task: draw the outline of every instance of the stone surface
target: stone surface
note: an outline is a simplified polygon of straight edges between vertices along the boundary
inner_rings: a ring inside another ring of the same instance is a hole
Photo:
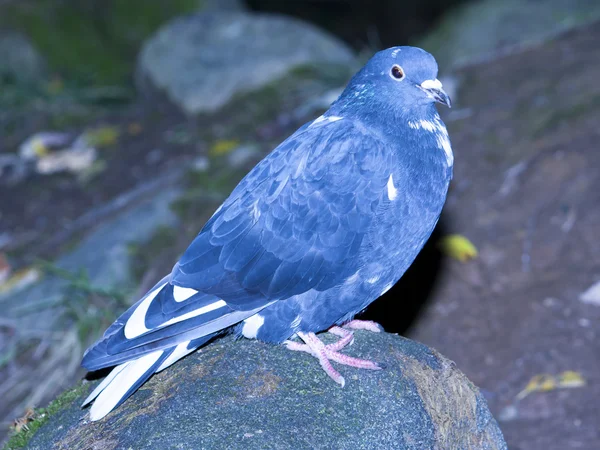
[[[104,285],[107,289],[132,285],[128,254],[128,245],[137,242],[143,242],[149,238],[156,229],[162,226],[174,226],[177,220],[176,216],[170,209],[170,203],[180,195],[179,189],[170,187],[157,194],[151,199],[145,199],[100,224],[68,252],[60,256],[54,263],[59,268],[74,273],[84,270],[89,276],[91,285]],[[60,286],[54,286],[57,280],[49,280],[32,287],[29,291],[20,293],[34,303],[33,298],[37,298],[42,303],[50,297],[60,294]],[[0,298],[0,304],[5,314],[10,317],[13,307],[17,309],[19,305],[10,304],[13,294],[7,296],[3,294]]]
[[[435,55],[442,69],[448,69],[490,57],[501,50],[509,51],[510,47],[534,44],[552,37],[558,33],[600,19],[600,2],[593,0],[547,0],[542,2],[534,0],[483,0],[485,1],[468,2],[450,11],[435,30],[417,44]]]
[[[90,339],[76,331],[79,324],[73,325],[70,311],[83,305],[74,304],[82,299],[69,296],[70,281],[64,278],[48,276],[25,288],[0,293],[0,306],[3,322],[9,332],[0,334],[0,348],[3,358],[9,351],[22,352],[39,344],[42,357],[17,359],[14,365],[9,358],[0,377],[0,390],[3,394],[0,406],[0,420],[8,423],[21,414],[26,407],[43,405],[48,402],[58,389],[63,389],[76,380],[84,344],[81,339]],[[136,287],[133,279],[129,246],[137,242],[145,242],[159,227],[174,226],[178,219],[170,208],[170,203],[180,195],[179,189],[168,185],[151,199],[142,199],[104,220],[70,250],[53,261],[56,267],[74,275],[84,273],[88,276],[89,286],[126,293]],[[90,317],[101,320],[102,314],[97,314],[98,307],[91,304],[82,310],[89,310]],[[119,198],[126,204],[126,195]],[[106,311],[113,321],[113,312]],[[19,388],[9,389],[17,382]],[[96,214],[96,221],[100,221],[101,215]]]
[[[0,32],[0,83],[4,78],[12,82],[27,83],[39,82],[43,78],[45,67],[45,63],[43,58],[27,37],[20,33],[9,31]]]
[[[138,84],[142,90],[151,92],[155,90],[164,91],[170,100],[189,114],[214,111],[222,107],[238,94],[258,89],[284,76],[296,67],[314,64],[348,65],[354,61],[352,51],[340,41],[311,25],[294,19],[273,15],[236,12],[204,12],[175,19],[164,26],[145,43],[139,56],[137,75]]]
[[[201,5],[201,10],[204,12],[210,11],[231,12],[233,11],[238,12],[246,11],[247,8],[243,0],[202,0]]]
[[[385,365],[385,370],[374,372],[342,367],[347,383],[342,389],[325,376],[315,359],[304,353],[292,352],[282,347],[228,337],[214,342],[155,376],[119,408],[101,421],[89,423],[85,420],[87,412],[78,408],[88,389],[68,407],[51,418],[30,440],[28,449],[120,448],[151,449],[184,448],[207,449],[289,449],[344,448],[367,449],[383,448],[406,449],[506,449],[502,435],[481,394],[451,362],[424,345],[390,334],[358,331],[354,345],[346,351],[351,355],[369,358]]]

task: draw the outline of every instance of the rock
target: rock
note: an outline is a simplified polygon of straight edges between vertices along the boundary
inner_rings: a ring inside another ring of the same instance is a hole
[[[36,272],[24,271],[19,278],[12,277],[5,286],[0,286],[0,307],[3,321],[8,324],[16,324],[6,341],[20,349],[35,348],[39,339],[42,343],[43,358],[24,358],[10,363],[10,377],[2,378],[3,388],[7,388],[9,379],[19,378],[19,388],[3,393],[0,414],[0,421],[9,423],[28,406],[43,404],[77,379],[83,342],[91,330],[80,327],[83,322],[98,324],[102,320],[97,313],[114,315],[107,304],[101,309],[93,305],[88,296],[89,306],[84,308],[86,318],[81,317],[74,324],[69,311],[81,304],[81,300],[75,300],[70,280],[60,277],[43,277],[36,282]],[[74,275],[84,273],[89,277],[88,285],[108,290],[117,290],[125,294],[131,291],[136,285],[132,265],[131,244],[147,242],[160,227],[174,227],[179,218],[170,210],[170,204],[181,195],[180,189],[161,182],[153,190],[162,190],[148,199],[148,190],[142,197],[127,193],[116,198],[112,203],[90,211],[82,219],[98,224],[75,245],[53,262],[56,268]],[[3,351],[12,347],[0,345]],[[76,221],[70,225],[76,229],[78,225]],[[44,374],[42,382],[40,373]]]
[[[97,156],[97,151],[91,147],[83,147],[79,148],[71,148],[55,152],[41,158],[37,162],[36,169],[38,173],[45,175],[53,174],[61,172],[82,173],[90,169],[96,160]]]
[[[66,80],[82,80],[99,88],[124,86],[128,84],[134,69],[134,59],[130,56],[138,52],[142,42],[168,20],[178,16],[196,11],[203,6],[204,0],[184,0],[162,1],[132,0],[125,1],[87,0],[83,3],[79,0],[44,1],[38,2],[0,0],[0,28],[12,29],[28,37],[43,56],[51,72],[58,72]]]
[[[137,74],[138,84],[141,90],[151,93],[155,90],[164,91],[171,101],[190,114],[194,114],[214,111],[227,104],[235,95],[258,89],[282,77],[296,67],[314,64],[349,65],[354,59],[352,51],[340,41],[313,26],[294,19],[274,15],[237,12],[205,12],[175,19],[164,26],[145,43],[139,57]]]
[[[600,306],[600,281],[597,281],[584,292],[579,296],[581,302],[593,305]]]
[[[96,383],[80,391],[74,400],[45,423],[26,445],[28,449],[118,448],[153,449],[159,448],[256,449],[373,448],[420,449],[507,449],[502,435],[481,394],[451,362],[424,345],[390,334],[358,331],[355,344],[346,351],[351,355],[369,358],[386,365],[384,370],[373,372],[341,367],[348,383],[342,389],[326,377],[315,359],[305,354],[258,342],[228,337],[214,342],[155,376],[119,408],[99,422],[87,422],[87,412],[78,406]]]
[[[201,10],[204,12],[211,11],[219,11],[223,12],[226,11],[230,12],[234,11],[239,12],[246,11],[247,8],[243,0],[202,0]]]
[[[22,158],[15,154],[8,154],[0,153],[0,183],[8,185],[12,185],[16,184],[25,178],[29,172],[29,164]],[[0,248],[3,246],[0,243]],[[1,238],[0,242],[2,242]]]
[[[587,0],[549,0],[543,2],[514,0],[486,0],[475,2],[468,2],[450,11],[435,30],[417,43],[435,55],[442,69],[454,68],[485,58],[512,47],[533,44],[547,39],[562,31],[589,23],[600,18],[600,2]]]
[[[43,78],[45,67],[45,63],[43,58],[38,52],[29,39],[22,34],[10,31],[0,32],[0,81],[5,80],[22,83],[35,83],[41,81]]]

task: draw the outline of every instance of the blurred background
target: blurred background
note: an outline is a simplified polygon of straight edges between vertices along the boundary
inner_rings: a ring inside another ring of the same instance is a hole
[[[449,130],[455,153],[454,180],[440,226],[408,274],[363,315],[382,323],[388,332],[401,333],[435,348],[454,362],[484,393],[511,449],[600,449],[600,151],[600,3],[596,0],[383,0],[370,2],[353,0],[0,0],[0,442],[26,422],[27,407],[41,407],[86,374],[79,366],[82,353],[125,308],[163,276],[235,184],[253,165],[300,125],[324,112],[351,76],[376,50],[395,45],[419,45],[434,54],[440,63],[440,77],[453,99],[454,109],[441,112]]]

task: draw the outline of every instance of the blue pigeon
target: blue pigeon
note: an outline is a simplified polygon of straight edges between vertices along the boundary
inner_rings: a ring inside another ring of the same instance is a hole
[[[162,370],[220,334],[228,332],[306,352],[316,357],[327,374],[342,386],[345,382],[330,361],[367,369],[380,369],[376,363],[347,356],[339,351],[353,340],[352,328],[380,331],[376,324],[351,319],[394,285],[414,260],[435,227],[444,203],[452,174],[453,156],[447,131],[436,110],[435,101],[450,107],[450,100],[437,77],[437,63],[430,53],[415,47],[395,47],[377,53],[354,77],[341,95],[322,116],[304,125],[256,165],[211,217],[171,271],[106,330],[102,338],[86,351],[81,364],[90,371],[116,366],[83,403],[94,402],[90,411],[90,420],[98,420],[113,410],[155,373]],[[341,337],[336,343],[324,345],[315,333],[327,330]]]

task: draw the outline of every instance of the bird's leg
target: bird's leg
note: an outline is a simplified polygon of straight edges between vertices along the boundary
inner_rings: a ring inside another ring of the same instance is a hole
[[[373,332],[381,332],[381,328],[380,325],[373,321],[353,320],[342,325],[342,327],[336,326],[331,327],[328,331],[330,333],[341,337],[341,339],[334,343],[327,345],[328,348],[333,350],[338,351],[348,345],[350,345],[354,342],[353,332],[347,329],[348,328],[355,330],[365,330]]]
[[[334,326],[328,330],[328,332],[342,338],[334,343],[330,344],[324,344],[327,349],[333,351],[338,351],[352,343],[354,339],[353,332],[344,329],[337,326]],[[313,350],[306,344],[303,344],[298,342],[288,340],[284,342],[288,349],[295,351],[303,351],[307,353],[313,354]]]
[[[345,380],[341,374],[334,369],[329,360],[325,346],[317,336],[313,332],[308,333],[298,332],[298,336],[302,339],[310,350],[310,353],[317,358],[321,366],[327,375],[343,387],[345,384]]]
[[[340,337],[341,339],[334,343],[327,345],[327,348],[334,351],[338,351],[342,349],[348,345],[352,344],[354,340],[354,334],[353,332],[337,326],[333,326],[327,331],[330,333]]]
[[[340,337],[340,339],[334,343],[325,345],[327,349],[333,351],[339,351],[348,345],[351,345],[354,341],[354,336],[353,332],[345,328],[338,326],[333,326],[327,332]],[[373,321],[353,320],[344,324],[343,326],[355,330],[365,330],[373,332],[381,332],[381,329],[380,325]],[[283,343],[291,350],[298,351],[303,351],[309,353],[313,353],[308,345],[292,341],[287,341]]]
[[[379,370],[381,369],[377,364],[373,362],[352,357],[339,353],[339,350],[352,341],[353,337],[353,333],[347,330],[344,330],[338,327],[334,327],[335,329],[334,334],[340,333],[340,330],[347,332],[339,341],[333,344],[326,345],[312,332],[307,333],[299,332],[297,334],[305,343],[305,345],[290,341],[284,342],[288,349],[296,351],[304,351],[309,353],[318,359],[321,366],[328,376],[343,387],[345,384],[345,380],[332,366],[330,360],[353,367],[374,370]]]

